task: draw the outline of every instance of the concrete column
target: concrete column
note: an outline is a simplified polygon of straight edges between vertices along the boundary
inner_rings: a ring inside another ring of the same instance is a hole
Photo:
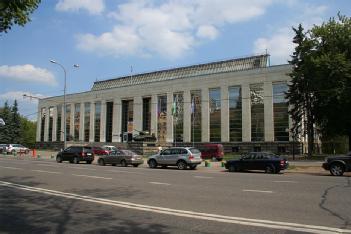
[[[62,103],[61,110],[61,127],[60,132],[61,130],[60,135],[60,141],[64,141],[64,133],[63,135],[64,129],[64,118],[63,114],[64,112],[64,108],[65,108],[63,104]]]
[[[151,134],[154,133],[156,138],[157,138],[157,119],[158,115],[157,110],[157,101],[158,103],[157,95],[152,95],[151,100],[151,130]]]
[[[57,106],[54,106],[53,109],[53,121],[52,136],[52,141],[57,141],[56,135],[57,131]]]
[[[273,142],[274,140],[274,133],[273,114],[273,91],[272,82],[266,82],[268,81],[264,82],[264,138],[266,142]]]
[[[37,126],[36,137],[36,141],[39,142],[40,142],[41,125],[41,107],[42,106],[38,105],[38,109],[37,120]]]
[[[143,107],[142,102],[142,97],[140,96],[136,96],[138,97],[134,97],[133,102],[133,128],[138,131],[142,131],[142,117],[143,119],[142,112]]]
[[[119,98],[115,98],[113,103],[113,112],[112,135],[112,142],[121,142],[121,136],[120,138],[121,130],[121,99]]]
[[[173,129],[174,131],[173,122],[172,110],[173,100],[173,93],[171,92],[169,93],[167,93],[167,129],[166,138],[166,142],[173,142]]]
[[[242,141],[245,142],[251,142],[251,108],[250,93],[250,89],[249,84],[243,84],[242,87]]]
[[[209,92],[208,88],[206,88],[201,90],[201,102],[202,100],[201,107],[201,122],[202,142],[209,142]]]
[[[85,126],[84,128],[85,118],[85,106],[83,101],[80,105],[80,123],[79,127],[80,125],[79,136],[79,141],[84,141],[84,134]]]
[[[184,94],[184,101],[183,114],[184,112],[183,121],[184,121],[183,128],[183,141],[186,142],[191,142],[191,95],[190,90],[185,90],[183,96]]]
[[[44,141],[47,142],[48,142],[49,125],[49,107],[45,107],[45,121],[44,136]]]
[[[74,121],[75,107],[73,102],[71,105],[70,103],[71,108],[70,117],[70,130],[69,134],[73,137],[74,140]]]
[[[90,115],[90,125],[89,138],[89,142],[94,142],[95,128],[95,104],[96,103],[92,102],[91,102],[90,106],[91,104],[90,110],[91,108]]]
[[[220,88],[221,94],[221,141],[224,142],[229,142],[229,103],[228,86],[223,86]]]
[[[106,101],[104,100],[102,101],[101,102],[101,113],[100,136],[100,142],[106,142]]]

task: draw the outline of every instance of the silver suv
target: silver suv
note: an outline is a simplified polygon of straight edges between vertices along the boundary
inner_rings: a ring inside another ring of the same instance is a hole
[[[150,168],[155,168],[158,166],[166,167],[169,166],[177,166],[179,170],[183,170],[186,169],[189,165],[189,168],[193,170],[196,169],[197,165],[202,163],[201,154],[201,153],[198,149],[190,147],[172,147],[174,148],[169,148],[163,150],[157,154],[149,157],[147,162]]]
[[[20,144],[8,144],[5,148],[5,152],[8,154],[23,153],[28,154],[30,150],[26,147]]]

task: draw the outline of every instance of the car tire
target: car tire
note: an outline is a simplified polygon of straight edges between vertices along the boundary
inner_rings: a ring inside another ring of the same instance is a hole
[[[345,170],[344,166],[340,163],[333,163],[332,165],[331,163],[330,170],[331,175],[336,176],[341,176],[343,175]]]
[[[156,168],[157,167],[157,163],[156,160],[152,159],[148,162],[149,167],[152,168]]]
[[[114,163],[110,165],[115,166],[117,165]]]
[[[187,165],[185,161],[181,160],[177,162],[177,166],[179,170],[185,170],[187,167]]]
[[[73,162],[75,164],[79,164],[79,160],[78,157],[74,157]]]
[[[98,161],[98,164],[101,166],[105,166],[105,164],[104,160],[100,158]]]
[[[230,172],[236,172],[237,170],[236,166],[234,165],[229,165],[228,170]]]
[[[70,160],[69,163],[73,164],[73,160]]]
[[[87,164],[91,164],[92,162],[93,161],[90,160],[86,161]]]
[[[275,173],[275,169],[273,165],[268,165],[267,167],[266,165],[265,172],[266,173],[272,174]]]
[[[62,159],[61,156],[57,156],[56,159],[57,164],[58,163],[62,163]]]
[[[138,167],[140,165],[138,164],[133,164],[133,167]]]
[[[195,170],[197,166],[198,165],[189,165],[189,167],[191,170]]]
[[[124,160],[123,159],[120,163],[122,167],[127,167],[127,162]]]

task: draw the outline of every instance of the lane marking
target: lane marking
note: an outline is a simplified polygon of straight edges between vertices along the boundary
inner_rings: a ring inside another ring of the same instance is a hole
[[[89,170],[96,171],[96,169],[83,168],[77,167],[66,167],[69,168],[83,170]]]
[[[38,187],[33,187],[4,181],[0,181],[0,186],[45,194],[60,197],[94,203],[130,209],[143,211],[182,217],[204,220],[214,221],[224,223],[238,224],[240,225],[260,227],[282,230],[287,230],[303,232],[332,234],[333,233],[351,233],[351,230],[324,226],[311,225],[305,224],[284,222],[268,220],[244,218],[242,217],[227,216],[208,213],[173,209],[161,207],[144,205],[128,202],[119,201],[88,196],[71,193],[67,193],[59,191],[46,189]]]
[[[254,190],[244,189],[241,191],[246,192],[252,192],[267,193],[273,193],[273,191],[261,190]]]
[[[282,180],[280,181],[274,181],[272,182],[279,183],[299,183],[297,181],[287,180]]]
[[[37,166],[41,166],[54,167],[59,168],[59,166],[52,165],[48,164],[36,164]]]
[[[146,175],[144,173],[132,172],[126,171],[112,170],[108,170],[106,171],[117,173],[124,173],[135,174]]]
[[[73,175],[72,173],[73,176],[86,177],[90,178],[103,179],[108,179],[109,180],[113,178],[108,177],[93,176],[89,175],[74,174]]]
[[[211,179],[214,177],[202,176],[194,176],[195,178],[204,179]]]
[[[41,170],[31,170],[31,171],[43,173],[57,174],[63,174],[60,172],[49,171]]]
[[[166,185],[167,186],[172,185],[168,183],[156,182],[148,182],[151,184],[162,185]]]
[[[19,170],[24,170],[22,168],[12,167],[0,166],[2,168],[8,169]]]

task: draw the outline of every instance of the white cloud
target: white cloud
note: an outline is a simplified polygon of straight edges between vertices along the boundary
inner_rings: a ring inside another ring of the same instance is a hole
[[[266,49],[271,56],[271,60],[272,64],[285,64],[291,59],[290,56],[293,52],[295,46],[292,41],[294,34],[292,27],[297,27],[300,22],[306,31],[310,29],[315,25],[321,24],[323,21],[322,16],[327,9],[327,7],[322,5],[318,6],[299,3],[301,4],[292,4],[291,7],[296,8],[297,6],[296,12],[300,11],[299,17],[293,19],[285,25],[277,28],[271,32],[271,35],[266,37],[261,37],[255,40],[253,49],[254,53],[264,53]]]
[[[87,11],[91,14],[99,14],[103,12],[105,8],[104,0],[60,0],[56,5],[56,10],[61,11],[74,11],[72,12],[78,11],[82,9]]]
[[[27,65],[20,65],[10,66],[4,65],[0,66],[0,79],[8,79],[13,81],[28,82],[32,82],[44,84],[48,85],[53,86],[57,85],[57,81],[55,79],[54,75],[49,71],[45,69],[36,67],[30,64],[25,64]]]
[[[161,1],[145,0],[132,1],[119,5],[116,11],[109,13],[108,16],[116,20],[116,25],[110,32],[106,32],[100,35],[86,34],[77,35],[77,48],[89,52],[93,52],[102,55],[120,56],[125,55],[143,56],[153,54],[157,54],[169,58],[177,58],[192,50],[198,44],[207,39],[213,40],[219,36],[219,29],[227,24],[233,24],[249,20],[265,13],[265,8],[271,4],[271,0],[238,1],[226,0],[220,0],[216,1],[208,0],[196,0],[192,1],[180,0],[174,0],[162,1],[158,4]]]

